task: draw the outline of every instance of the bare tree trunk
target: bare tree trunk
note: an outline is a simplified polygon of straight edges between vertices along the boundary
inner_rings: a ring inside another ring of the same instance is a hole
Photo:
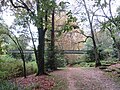
[[[95,57],[95,67],[100,66],[101,66],[100,60],[99,57],[99,53],[98,52],[96,43],[94,33],[92,26],[92,23],[90,23],[90,25],[92,37],[93,44]]]
[[[88,19],[91,31],[92,39],[94,48],[95,60],[95,67],[100,66],[101,66],[101,65],[98,52],[96,43],[93,29],[93,24],[92,26],[93,20],[90,19],[90,14],[86,5],[86,4],[85,0],[83,0],[84,4],[84,5]]]

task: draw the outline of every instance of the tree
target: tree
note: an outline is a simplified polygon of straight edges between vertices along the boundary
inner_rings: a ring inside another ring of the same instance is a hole
[[[93,26],[94,22],[94,17],[95,13],[99,10],[97,7],[93,7],[95,8],[93,9],[88,8],[86,1],[87,0],[85,0],[80,1],[82,2],[78,1],[77,0],[78,4],[82,5],[82,3],[84,7],[86,12],[83,12],[80,14],[84,15],[84,18],[82,18],[82,21],[88,21],[91,34],[91,36],[88,36],[83,33],[83,36],[84,34],[87,38],[91,37],[93,43],[93,47],[95,59],[95,66],[98,67],[96,66],[101,66],[99,55],[99,53],[97,49],[98,49],[95,39],[95,35]],[[91,7],[93,8],[92,4]],[[87,18],[85,16],[86,14]]]
[[[16,36],[15,37],[14,33],[12,37],[12,34],[9,30],[7,26],[7,24],[6,26],[3,22],[2,25],[0,22],[0,35],[6,35],[7,36],[16,44],[17,48],[20,52],[21,58],[23,61],[23,69],[24,73],[23,71],[25,79],[26,77],[26,71],[25,62],[24,53],[22,47],[21,47],[19,42]],[[15,39],[13,38],[14,35]]]
[[[119,42],[120,41],[116,38],[119,37],[119,34],[116,34],[116,31],[118,33],[120,29],[119,22],[119,18],[120,20],[119,14],[118,16],[114,16],[112,10],[111,6],[112,8],[112,0],[108,0],[107,2],[106,0],[103,2],[99,1],[97,4],[98,8],[99,6],[101,10],[103,13],[103,15],[96,14],[98,15],[95,16],[103,17],[105,21],[103,22],[99,20],[99,23],[102,24],[104,29],[106,28],[110,33],[110,35],[114,42],[114,44],[117,50],[118,54],[118,57],[120,61],[120,51],[119,44],[120,46]],[[104,9],[108,8],[109,13]]]
[[[54,16],[55,12],[55,8],[53,8],[52,13],[52,23],[51,27],[52,25],[51,36],[50,49],[50,53],[49,54],[51,55],[48,55],[48,59],[49,67],[51,70],[56,70],[57,68],[57,66],[55,62],[55,31],[54,27],[56,27],[54,25],[55,21],[54,23],[55,19],[55,14]],[[49,46],[48,47],[49,49]]]
[[[47,1],[42,0],[38,0],[34,1],[35,0],[30,1],[26,1],[20,0],[14,2],[13,0],[10,0],[11,5],[15,8],[13,10],[18,13],[24,12],[24,13],[28,14],[28,17],[26,17],[30,20],[29,22],[35,23],[33,24],[37,27],[38,33],[38,45],[36,53],[35,51],[37,66],[38,66],[38,70],[37,75],[40,75],[45,74],[44,65],[44,54],[45,38],[45,33],[47,29],[47,23],[48,23],[47,19],[50,15],[51,9],[51,7],[56,7],[55,2],[54,0],[50,1],[52,0],[45,0]],[[32,6],[37,6],[35,7]],[[3,1],[4,3],[4,0]]]
[[[118,53],[120,53],[119,49],[120,51],[119,47],[120,43],[119,45],[119,38],[118,40],[119,35],[116,33],[118,33],[115,28],[115,27],[112,23],[108,21],[109,22],[104,21],[106,22],[101,22],[99,21],[101,24],[102,29],[101,27],[102,30],[100,30],[105,32],[106,30],[109,31],[110,35],[109,35],[112,39],[113,41],[113,45],[112,43],[113,47],[115,47],[117,49],[118,55],[119,61],[120,59],[120,54]]]

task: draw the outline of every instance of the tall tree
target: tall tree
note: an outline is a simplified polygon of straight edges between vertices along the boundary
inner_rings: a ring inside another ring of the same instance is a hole
[[[52,13],[52,26],[51,24],[52,28],[51,33],[51,38],[50,51],[51,53],[49,58],[50,62],[49,61],[50,65],[50,69],[52,70],[56,70],[57,69],[55,61],[55,30],[54,29],[55,25],[54,27],[55,23],[54,25],[55,18],[54,13],[55,15],[55,8],[53,8]]]
[[[15,44],[17,48],[20,52],[21,58],[23,61],[23,72],[24,70],[23,74],[26,79],[26,73],[25,60],[24,53],[22,48],[19,42],[17,37],[9,31],[8,27],[6,26],[8,25],[6,25],[2,23],[2,25],[0,22],[0,35],[7,35]],[[13,38],[14,36],[15,38],[16,39]]]
[[[40,75],[45,74],[44,65],[44,56],[45,36],[46,29],[45,24],[49,22],[46,21],[46,17],[47,19],[50,15],[51,7],[55,6],[54,0],[50,1],[52,0],[45,0],[47,1],[42,0],[38,0],[34,1],[35,0],[30,1],[18,0],[16,1],[10,0],[11,5],[15,8],[14,9],[17,13],[21,13],[20,11],[27,13],[28,13],[28,15],[29,17],[37,28],[38,32],[38,45],[36,55],[37,53],[36,57],[37,56],[36,60],[38,68],[37,76],[38,75]],[[46,15],[46,10],[47,12],[47,18]]]
[[[105,21],[103,22],[99,21],[103,26],[105,28],[110,32],[111,36],[112,40],[113,39],[115,47],[116,47],[118,53],[118,57],[120,61],[120,49],[119,44],[120,46],[119,40],[116,38],[119,37],[119,36],[120,35],[115,33],[120,30],[120,28],[119,24],[120,18],[118,14],[117,18],[114,14],[113,16],[112,5],[113,1],[111,0],[106,1],[108,0],[104,0],[104,2],[103,2],[100,0],[99,1],[98,3],[97,1],[97,6],[100,8],[103,13],[103,15],[99,14],[101,15],[97,14],[96,16],[103,17]],[[108,11],[105,10],[108,9]]]
[[[100,58],[99,57],[99,53],[97,49],[97,45],[95,39],[95,35],[93,26],[94,20],[94,15],[97,11],[99,9],[94,10],[96,11],[92,10],[92,12],[87,6],[86,0],[82,0],[83,2],[84,7],[86,12],[87,19],[88,21],[91,33],[91,36],[93,44],[94,51],[95,59],[95,66],[98,67],[96,66],[101,66]],[[82,1],[81,3],[78,1],[79,4],[82,4]]]

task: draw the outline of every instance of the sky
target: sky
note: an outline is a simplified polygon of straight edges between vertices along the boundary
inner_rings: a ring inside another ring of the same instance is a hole
[[[78,7],[76,0],[55,0],[59,3],[60,1],[69,2],[70,3],[68,9],[69,10],[73,10],[71,11],[75,13],[75,11],[79,11],[80,8],[76,8],[77,5]],[[8,26],[12,25],[13,19],[14,21],[14,16],[11,15],[9,11],[8,15],[7,13],[4,13],[4,17],[3,17],[5,21],[5,22]],[[116,13],[116,9],[120,4],[120,0],[115,0],[114,6],[113,4],[112,7],[112,11],[115,16]],[[74,15],[80,20],[79,16],[80,17],[79,15]],[[31,27],[33,30],[36,29],[35,27],[31,26]],[[90,0],[85,0],[88,1]],[[80,0],[78,0],[78,1],[79,1]],[[83,6],[83,8],[84,8],[84,7]],[[98,13],[99,13],[99,12],[98,11]]]

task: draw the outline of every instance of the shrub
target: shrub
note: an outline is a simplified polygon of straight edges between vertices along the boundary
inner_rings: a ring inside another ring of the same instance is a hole
[[[26,65],[27,75],[33,74],[37,72],[37,66],[35,61],[29,61],[31,62],[27,62]]]
[[[46,53],[46,69],[51,69],[53,62],[55,62],[54,63],[56,67],[56,68],[61,67],[65,67],[66,65],[66,60],[65,60],[63,52],[57,48],[56,47],[54,53],[50,53],[52,52],[48,50]],[[50,56],[51,57],[54,56],[54,59],[51,60]],[[53,60],[54,60],[55,61],[53,61]]]
[[[66,58],[65,60],[64,55],[61,50],[57,50],[56,53],[55,57],[56,59],[56,63],[57,67],[65,67],[67,63],[66,62]]]
[[[91,50],[87,50],[86,59],[87,57],[86,62],[92,62],[95,61],[94,52],[92,48]],[[89,61],[87,61],[87,60],[88,60]]]
[[[17,60],[13,58],[12,57],[7,55],[4,55],[0,57],[0,79],[9,79],[15,77],[23,76],[23,62],[21,60]],[[35,61],[30,61],[26,63],[26,69],[27,73],[26,71],[27,75],[28,75],[32,74],[36,72],[37,72],[37,66]]]
[[[33,54],[25,54],[24,57],[25,55],[25,60],[26,62],[31,61],[33,60],[32,55]],[[17,53],[12,53],[11,55],[12,57],[17,59],[21,59],[21,55]]]
[[[0,62],[0,74],[1,72],[0,77],[1,79],[5,79],[14,77],[18,76],[22,76],[23,75],[22,71],[23,73],[23,69],[22,62],[20,60],[16,60],[13,58],[7,55],[3,55],[2,57],[1,55]]]
[[[104,60],[109,58],[107,57],[111,57],[110,56],[111,51],[107,51],[102,49],[98,49],[99,54],[98,52],[100,60]],[[95,61],[95,57],[93,49],[89,50],[87,50],[86,59],[85,58],[86,62],[94,62]]]
[[[5,81],[0,81],[0,90],[20,90],[22,89],[17,89],[19,88],[10,82],[8,81],[3,80]]]

